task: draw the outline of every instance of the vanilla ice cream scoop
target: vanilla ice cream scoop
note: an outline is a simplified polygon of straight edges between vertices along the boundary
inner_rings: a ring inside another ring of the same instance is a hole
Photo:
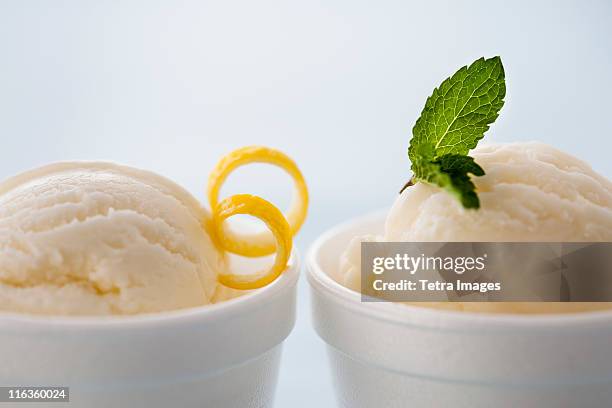
[[[421,242],[431,241],[454,242],[490,241],[495,242],[523,241],[544,242],[612,242],[612,182],[596,173],[584,162],[543,143],[531,142],[499,145],[484,145],[473,150],[472,155],[487,173],[481,177],[473,177],[481,204],[478,210],[465,209],[457,199],[437,186],[421,183],[408,187],[397,199],[387,217],[384,236],[356,238],[349,246],[342,258],[338,281],[355,290],[360,289],[359,244],[362,240]],[[527,312],[578,310],[605,307],[601,304],[511,303],[445,303],[437,306],[465,310]]]
[[[0,184],[0,310],[41,314],[96,315],[146,313],[204,305],[213,302],[218,287],[217,277],[222,257],[206,231],[210,215],[193,196],[176,184],[153,173],[108,163],[92,162],[70,162],[49,165],[9,179]]]

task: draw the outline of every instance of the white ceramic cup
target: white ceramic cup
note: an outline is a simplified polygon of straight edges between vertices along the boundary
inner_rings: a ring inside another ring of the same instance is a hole
[[[49,403],[50,408],[105,407],[154,408],[158,407],[257,408],[272,407],[283,341],[293,328],[295,320],[296,288],[299,272],[297,257],[293,256],[288,269],[272,284],[237,298],[213,305],[162,313],[124,317],[54,317],[30,316],[4,313],[0,315],[0,386],[70,386],[70,403]],[[13,406],[26,408],[30,403],[18,403]],[[48,405],[31,403],[34,408]]]
[[[612,312],[592,312],[579,314],[539,315],[500,315],[438,310],[393,303],[363,303],[359,294],[342,286],[332,279],[342,253],[353,236],[382,232],[385,214],[378,213],[334,228],[319,238],[312,247],[307,260],[308,277],[312,290],[313,317],[315,329],[327,345],[339,406],[349,408],[461,407],[478,408],[503,407],[572,408],[612,406]]]

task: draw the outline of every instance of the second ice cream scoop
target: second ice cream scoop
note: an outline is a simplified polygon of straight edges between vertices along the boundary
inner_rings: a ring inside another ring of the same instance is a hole
[[[360,242],[366,241],[435,242],[612,242],[612,182],[592,170],[588,164],[551,146],[535,142],[481,146],[474,150],[474,156],[487,174],[474,179],[482,205],[478,210],[466,209],[451,195],[437,186],[421,183],[407,188],[396,200],[387,217],[383,236],[356,237],[342,256],[338,281],[355,290],[360,290]],[[608,308],[610,304],[590,303],[452,303],[448,302],[427,305],[443,308],[478,311],[524,313],[564,312]]]

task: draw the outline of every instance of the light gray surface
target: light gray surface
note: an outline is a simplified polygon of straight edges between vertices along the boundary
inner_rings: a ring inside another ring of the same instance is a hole
[[[303,249],[323,230],[342,220],[390,204],[410,173],[406,153],[411,128],[433,87],[461,66],[481,56],[501,55],[506,69],[508,94],[502,114],[485,139],[493,141],[513,141],[538,139],[567,150],[592,163],[595,169],[608,176],[612,175],[610,96],[612,92],[612,3],[604,1],[538,1],[500,2],[484,1],[376,2],[331,0],[323,2],[266,1],[42,1],[0,0],[0,134],[2,138],[0,174],[4,176],[51,161],[65,159],[108,159],[154,170],[178,181],[202,198],[206,175],[221,154],[244,144],[268,144],[285,150],[299,162],[312,188],[312,205],[309,220],[298,242]],[[301,280],[298,325],[287,342],[278,393],[278,407],[332,406],[333,399],[323,346],[311,331],[306,283]],[[286,203],[285,179],[271,169],[239,173],[224,192],[249,191]]]

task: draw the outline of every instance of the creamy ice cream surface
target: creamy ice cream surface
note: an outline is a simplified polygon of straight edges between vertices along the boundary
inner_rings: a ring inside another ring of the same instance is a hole
[[[483,241],[504,242],[511,241],[554,242],[612,242],[612,182],[596,173],[585,162],[545,144],[531,142],[499,145],[483,145],[472,152],[474,157],[487,173],[481,177],[473,177],[482,206],[476,210],[463,208],[456,198],[436,186],[420,183],[406,189],[397,199],[387,217],[384,236],[355,238],[341,259],[338,281],[352,289],[360,290],[359,243],[363,240],[399,241],[412,242],[438,241],[459,242]],[[608,304],[506,303],[446,303],[435,306],[453,309],[502,312],[535,312],[588,310],[608,307]]]
[[[0,184],[0,311],[41,314],[97,315],[146,313],[204,305],[220,299],[216,277],[222,261],[205,227],[211,216],[193,196],[176,184],[153,173],[108,163],[92,162],[70,162],[49,165],[9,179]]]

